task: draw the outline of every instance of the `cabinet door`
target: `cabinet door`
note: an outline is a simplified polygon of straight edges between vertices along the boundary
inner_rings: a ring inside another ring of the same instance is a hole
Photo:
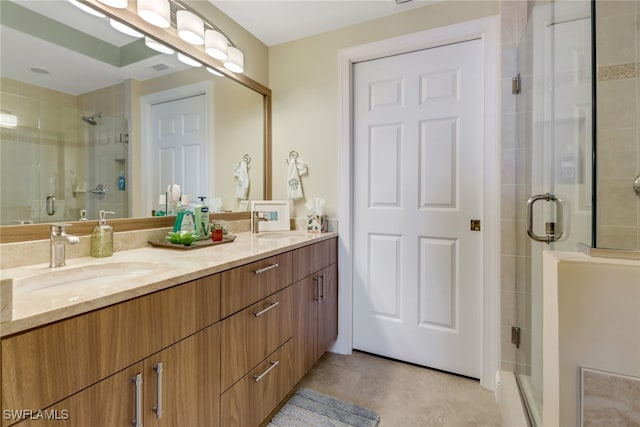
[[[317,315],[318,305],[318,297],[319,291],[318,284],[315,275],[303,279],[293,285],[294,310],[293,369],[293,375],[296,382],[300,380],[313,365],[316,361],[317,349],[317,339],[318,319]]]
[[[219,426],[219,380],[220,358],[219,323],[195,334],[144,360],[144,416],[145,426]]]
[[[337,252],[337,238],[331,238],[293,251],[293,280],[297,281],[314,273],[331,264],[336,262]]]
[[[330,348],[336,340],[338,332],[338,292],[337,269],[337,263],[329,266],[322,270],[319,274],[320,286],[320,295],[318,307],[318,338],[316,360],[320,358],[324,352]]]
[[[139,411],[138,424],[135,424],[136,418],[136,407],[142,409],[142,402],[135,399],[142,399],[142,383],[136,384],[133,380],[137,377],[141,382],[143,365],[141,362],[113,375],[43,411],[35,412],[26,418],[24,422],[19,424],[20,427],[26,426],[41,427],[45,426],[58,427],[80,427],[91,426],[100,427],[142,425],[142,415]],[[138,386],[139,393],[135,393]]]

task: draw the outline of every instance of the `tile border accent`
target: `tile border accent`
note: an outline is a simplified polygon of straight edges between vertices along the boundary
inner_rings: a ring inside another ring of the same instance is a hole
[[[601,66],[598,68],[598,72],[597,81],[603,81],[611,80],[630,79],[637,78],[639,73],[637,72],[640,68],[640,63],[629,63],[627,64],[622,64],[607,66]]]

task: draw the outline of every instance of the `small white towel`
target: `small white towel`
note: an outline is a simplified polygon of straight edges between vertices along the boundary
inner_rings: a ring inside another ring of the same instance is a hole
[[[302,161],[298,159],[290,159],[289,164],[287,179],[287,193],[289,199],[295,200],[303,198],[303,191],[300,176],[304,175],[308,172],[307,165]]]
[[[248,196],[249,186],[249,182],[248,167],[246,162],[242,161],[235,166],[234,171],[234,176],[238,179],[236,193],[236,197],[242,200],[246,200]]]

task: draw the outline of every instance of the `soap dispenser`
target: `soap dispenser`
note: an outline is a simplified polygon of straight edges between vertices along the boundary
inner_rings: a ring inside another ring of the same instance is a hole
[[[115,214],[115,212],[101,210],[99,213],[99,222],[93,230],[90,241],[91,245],[90,254],[93,257],[108,257],[113,255],[113,228],[106,223],[106,214]]]
[[[194,209],[194,215],[195,229],[197,236],[196,238],[200,240],[210,238],[209,219],[209,208],[205,202],[206,197],[202,196],[199,196],[200,202]]]

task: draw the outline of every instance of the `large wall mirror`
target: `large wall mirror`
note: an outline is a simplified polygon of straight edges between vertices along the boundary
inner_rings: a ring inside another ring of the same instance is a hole
[[[90,16],[67,1],[8,0],[0,2],[1,35],[0,86],[0,162],[0,243],[46,237],[46,223],[78,221],[83,215],[94,221],[99,210],[116,211],[115,218],[146,218],[145,226],[164,225],[168,220],[150,218],[168,184],[178,184],[193,200],[203,195],[218,212],[242,212],[246,205],[237,194],[237,168],[242,162],[248,166],[249,188],[247,200],[270,199],[270,90],[247,77],[227,72],[172,34],[148,25],[129,10],[110,10],[98,2],[87,2],[112,17],[124,21],[176,50],[199,58],[206,66],[193,67],[179,61],[175,55],[163,54],[148,47],[144,39],[118,33],[109,24],[109,19]],[[74,233],[84,224],[77,222]],[[211,74],[218,69],[223,75]]]

